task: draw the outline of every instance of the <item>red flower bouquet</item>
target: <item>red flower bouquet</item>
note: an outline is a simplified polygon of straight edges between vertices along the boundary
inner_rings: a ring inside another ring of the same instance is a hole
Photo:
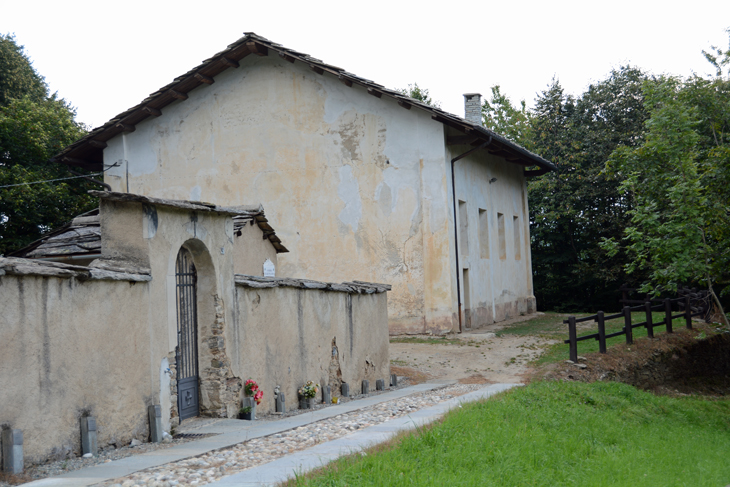
[[[257,405],[260,404],[263,393],[260,389],[256,381],[250,378],[244,383],[244,392],[245,396],[252,397],[255,401]]]

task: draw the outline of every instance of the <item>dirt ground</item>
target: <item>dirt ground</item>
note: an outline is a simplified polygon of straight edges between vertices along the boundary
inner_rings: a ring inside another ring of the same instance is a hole
[[[553,342],[534,336],[521,336],[511,335],[497,336],[497,332],[508,325],[540,316],[542,313],[523,316],[460,334],[450,334],[443,337],[436,337],[428,335],[410,335],[406,337],[392,337],[390,345],[391,371],[402,376],[408,376],[416,381],[431,380],[458,380],[463,383],[522,383],[525,375],[528,371],[527,363],[539,355],[543,346]]]
[[[596,352],[579,356],[578,365],[568,361],[550,364],[535,371],[535,375],[525,378],[570,381],[592,382],[607,380],[627,383],[656,394],[673,396],[698,395],[717,398],[730,396],[730,334],[724,333],[715,325],[695,322],[693,331],[680,328],[671,333],[657,333],[653,339],[642,338],[629,345],[622,343],[612,345],[604,355]]]

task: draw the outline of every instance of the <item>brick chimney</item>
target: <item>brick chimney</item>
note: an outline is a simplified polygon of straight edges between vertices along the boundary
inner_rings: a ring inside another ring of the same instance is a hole
[[[463,95],[465,99],[465,119],[478,125],[482,125],[482,112],[481,107],[482,103],[481,98],[481,94],[477,93],[468,93]]]

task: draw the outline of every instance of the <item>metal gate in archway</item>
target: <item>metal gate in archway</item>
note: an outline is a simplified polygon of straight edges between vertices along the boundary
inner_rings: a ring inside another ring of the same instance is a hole
[[[186,418],[199,416],[199,387],[198,364],[197,321],[197,299],[196,294],[197,274],[190,252],[182,247],[178,254],[176,264],[177,323],[177,331],[178,343],[176,350],[178,412],[180,422]]]

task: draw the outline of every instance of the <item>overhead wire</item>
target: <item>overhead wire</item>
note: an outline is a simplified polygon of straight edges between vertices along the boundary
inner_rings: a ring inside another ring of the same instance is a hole
[[[30,182],[19,183],[7,185],[0,185],[0,189],[27,185],[31,185],[49,182],[53,182],[74,179],[84,178],[88,178],[94,176],[103,175],[105,172],[113,167],[119,166],[119,163],[117,162],[104,169],[104,171],[82,175],[46,180],[42,180]]]
[[[87,175],[67,177],[54,179],[20,183],[0,186],[0,189],[5,188],[37,184],[48,182],[53,182],[73,179],[84,178],[86,177],[102,175],[104,172],[99,172],[97,173],[92,173]]]

